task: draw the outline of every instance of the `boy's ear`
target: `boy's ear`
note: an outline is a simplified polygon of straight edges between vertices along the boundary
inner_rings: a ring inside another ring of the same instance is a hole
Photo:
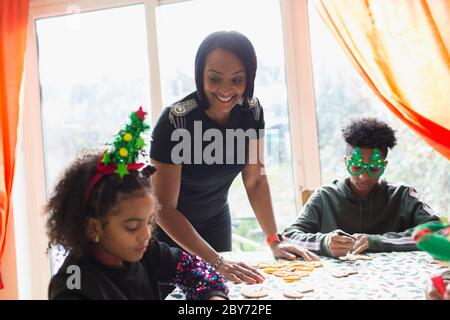
[[[91,240],[95,242],[98,242],[94,240],[98,239],[101,235],[102,230],[101,228],[101,224],[99,220],[91,217],[87,217],[85,223],[85,228],[87,237]]]

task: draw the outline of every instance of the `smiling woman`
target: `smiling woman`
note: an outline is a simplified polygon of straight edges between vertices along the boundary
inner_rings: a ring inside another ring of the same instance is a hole
[[[266,163],[265,168],[272,193],[272,200],[277,222],[280,227],[287,226],[296,215],[296,197],[299,186],[295,184],[294,166],[301,163],[307,166],[314,161],[294,161],[292,151],[294,140],[300,140],[299,136],[291,136],[293,129],[288,122],[299,123],[302,119],[298,119],[288,109],[299,110],[295,102],[288,100],[286,68],[285,63],[285,49],[282,15],[280,4],[289,1],[267,0],[198,0],[194,1],[178,1],[157,7],[158,46],[161,72],[162,102],[165,107],[181,99],[202,85],[196,83],[197,79],[203,81],[203,77],[193,76],[193,65],[197,50],[207,35],[218,30],[235,30],[249,38],[255,48],[258,66],[253,83],[247,76],[244,80],[248,88],[253,87],[254,94],[248,96],[256,96],[263,106],[265,129],[264,150]],[[251,205],[247,198],[242,177],[240,173],[230,186],[229,193],[229,203],[232,220],[232,251],[262,250],[265,246],[265,236],[259,227]],[[174,28],[174,21],[183,28]],[[230,87],[236,85],[228,78]],[[246,58],[251,65],[251,55]],[[171,59],[176,51],[177,59]],[[298,84],[292,84],[292,88],[297,88]],[[309,152],[302,155],[310,155],[314,152]],[[241,58],[248,53],[242,52]],[[308,169],[308,174],[315,171]],[[302,59],[295,64],[303,63]],[[220,96],[225,99],[230,97]]]
[[[150,157],[157,170],[153,183],[156,195],[161,204],[156,235],[158,239],[173,246],[177,245],[205,259],[228,279],[238,283],[242,281],[254,283],[263,281],[263,276],[255,269],[241,262],[234,262],[222,258],[218,252],[231,251],[232,234],[228,194],[230,186],[238,174],[242,172],[243,183],[250,203],[264,235],[267,243],[275,256],[293,259],[298,255],[307,259],[318,258],[306,249],[285,243],[278,235],[268,182],[264,168],[264,158],[259,158],[252,164],[249,159],[259,145],[264,146],[264,130],[265,125],[263,109],[257,98],[253,96],[255,76],[257,67],[255,50],[249,39],[244,35],[235,31],[217,31],[207,36],[200,45],[195,60],[195,70],[197,90],[165,109],[161,115],[152,133]],[[177,162],[173,155],[178,146],[174,144],[173,136],[179,134],[180,129],[192,136],[205,135],[212,131],[221,133],[219,147],[222,159],[218,162],[212,163],[198,162],[195,158],[204,155],[211,146],[204,141],[197,143],[198,139],[190,139],[183,155],[188,154],[186,161]],[[238,148],[234,141],[238,137],[233,134],[229,140],[229,131],[245,133],[249,130],[257,133],[244,140],[244,149]],[[236,157],[246,161],[237,162]]]

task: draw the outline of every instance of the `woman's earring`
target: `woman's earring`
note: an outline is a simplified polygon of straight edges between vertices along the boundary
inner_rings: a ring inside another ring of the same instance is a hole
[[[98,243],[100,239],[99,235],[98,234],[93,238],[95,239],[93,239],[95,243]]]

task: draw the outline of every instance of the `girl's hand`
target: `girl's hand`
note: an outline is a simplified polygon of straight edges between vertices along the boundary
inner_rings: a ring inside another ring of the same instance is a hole
[[[216,268],[217,272],[221,273],[226,279],[233,282],[237,284],[241,283],[242,281],[246,282],[250,284],[260,283],[265,280],[264,276],[256,269],[247,265],[242,262],[234,262],[225,260]]]
[[[294,260],[298,257],[301,257],[308,261],[315,260],[320,260],[320,257],[316,255],[308,250],[297,245],[284,242],[275,242],[270,245],[272,250],[275,257],[278,258],[282,258],[290,260]]]

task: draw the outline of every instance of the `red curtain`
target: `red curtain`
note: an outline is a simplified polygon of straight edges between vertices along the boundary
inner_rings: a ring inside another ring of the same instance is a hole
[[[435,149],[450,160],[450,0],[314,0],[314,4],[320,15],[331,30],[352,62],[369,85],[391,111]]]
[[[20,85],[22,80],[23,69],[29,6],[29,0],[0,0],[0,117],[0,226],[0,267],[5,246],[6,228],[8,221],[14,170],[16,145],[18,125]],[[4,288],[3,287],[0,273],[0,289]]]

